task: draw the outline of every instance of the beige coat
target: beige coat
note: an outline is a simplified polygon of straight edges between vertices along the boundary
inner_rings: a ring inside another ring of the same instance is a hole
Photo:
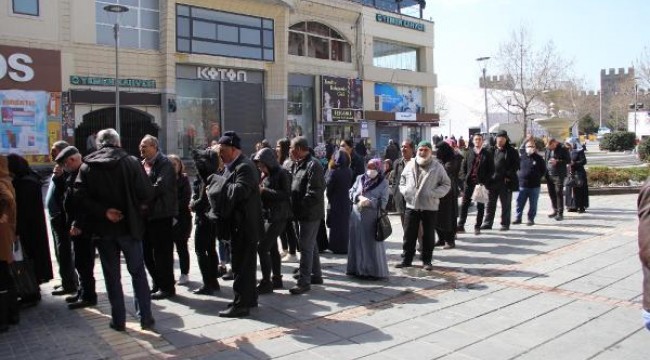
[[[406,204],[406,209],[437,211],[439,206],[439,200],[447,194],[451,187],[451,182],[443,166],[437,160],[433,155],[432,160],[429,164],[425,166],[419,180],[416,183],[416,160],[414,159],[408,162],[403,171],[400,178],[399,189],[403,196]]]
[[[12,185],[11,178],[9,174],[7,157],[0,155],[0,216],[7,215],[6,222],[0,223],[0,261],[5,261],[9,263],[13,262],[13,256],[12,249],[16,236],[16,212],[15,191]]]

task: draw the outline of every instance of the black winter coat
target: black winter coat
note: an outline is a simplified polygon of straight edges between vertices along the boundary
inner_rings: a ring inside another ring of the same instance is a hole
[[[324,200],[325,182],[323,169],[319,161],[310,155],[301,161],[293,162],[291,171],[293,176],[291,189],[292,203],[294,218],[299,221],[314,221],[324,219]]]
[[[286,222],[292,215],[290,199],[291,193],[291,176],[288,171],[278,166],[274,168],[270,169],[270,174],[262,182],[261,196],[264,212],[264,218],[272,223],[277,222]]]
[[[103,236],[121,236],[129,234],[137,240],[142,240],[145,228],[144,219],[142,212],[145,205],[153,196],[153,187],[139,161],[121,148],[110,146],[104,146],[85,157],[75,183],[76,195],[81,202],[83,207],[88,213],[88,222],[94,233]],[[110,222],[106,216],[106,212],[110,207],[122,212],[124,219],[116,223]]]
[[[462,164],[460,177],[465,179],[465,184],[470,184],[472,181],[471,176],[471,172],[476,156],[480,157],[479,167],[477,175],[478,179],[477,183],[479,184],[488,185],[491,181],[494,170],[494,161],[491,153],[485,149],[482,149],[478,155],[472,150],[468,151],[467,155]]]
[[[150,172],[148,176],[154,189],[154,196],[148,204],[147,214],[149,219],[158,219],[178,216],[178,204],[177,191],[176,174],[172,163],[166,156],[159,152],[155,158]]]

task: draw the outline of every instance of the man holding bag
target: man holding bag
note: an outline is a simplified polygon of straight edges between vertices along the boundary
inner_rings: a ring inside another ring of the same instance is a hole
[[[482,134],[475,134],[472,140],[474,145],[473,149],[469,150],[467,156],[464,160],[461,166],[461,171],[465,176],[465,187],[463,196],[459,221],[457,231],[459,233],[465,233],[464,227],[467,217],[469,208],[476,185],[485,186],[490,180],[494,172],[494,162],[491,153],[482,147],[484,140]],[[477,201],[477,216],[474,231],[475,235],[479,235],[484,215],[485,204]]]

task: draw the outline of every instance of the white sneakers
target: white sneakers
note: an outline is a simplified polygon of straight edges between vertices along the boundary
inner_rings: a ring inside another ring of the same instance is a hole
[[[298,262],[298,258],[297,255],[287,253],[282,259],[281,258],[282,262],[290,263],[294,263]]]
[[[189,282],[189,278],[188,274],[181,274],[177,282],[177,284],[181,285],[188,284]]]

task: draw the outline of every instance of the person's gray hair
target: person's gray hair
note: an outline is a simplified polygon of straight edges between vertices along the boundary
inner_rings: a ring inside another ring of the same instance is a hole
[[[147,143],[153,146],[157,149],[159,149],[159,144],[158,140],[155,136],[148,134],[143,137],[142,141]]]
[[[60,151],[69,146],[70,146],[68,142],[61,140],[60,140],[53,143],[52,147]]]
[[[96,142],[97,147],[100,148],[108,145],[120,147],[121,145],[120,136],[115,130],[111,128],[107,128],[102,130],[97,133]]]
[[[291,141],[291,144],[294,148],[297,147],[303,150],[308,150],[309,148],[309,143],[306,137],[302,136],[296,136],[298,137],[294,137]]]

